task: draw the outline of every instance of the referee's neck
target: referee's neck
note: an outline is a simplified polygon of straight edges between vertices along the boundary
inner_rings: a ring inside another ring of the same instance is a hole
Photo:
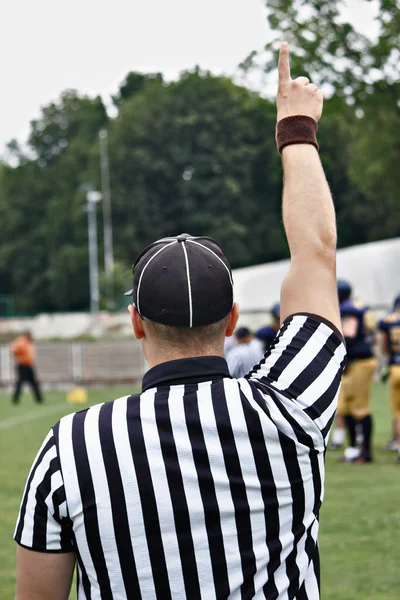
[[[145,356],[150,368],[172,361],[184,359],[192,359],[204,357],[217,356],[223,358],[224,354],[223,349],[217,349],[214,347],[200,349],[195,352],[185,352],[172,349],[164,352],[147,352],[143,343],[143,348]]]
[[[136,339],[140,340],[145,357],[151,368],[169,362],[184,359],[192,359],[209,356],[224,357],[224,345],[226,336],[232,336],[235,330],[239,316],[239,305],[235,302],[230,312],[222,320],[202,326],[186,327],[162,326],[142,317],[132,304],[128,307],[134,332]]]

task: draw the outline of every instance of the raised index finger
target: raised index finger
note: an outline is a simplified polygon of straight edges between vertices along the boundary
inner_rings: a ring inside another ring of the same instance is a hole
[[[278,64],[278,68],[279,80],[281,82],[286,82],[291,80],[290,66],[289,51],[289,47],[287,42],[282,42],[280,49]]]

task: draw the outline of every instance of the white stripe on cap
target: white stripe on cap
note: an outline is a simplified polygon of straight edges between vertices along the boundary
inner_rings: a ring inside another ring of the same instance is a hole
[[[193,325],[193,313],[192,298],[192,294],[190,278],[189,262],[188,259],[187,251],[185,246],[185,242],[182,242],[182,246],[184,254],[186,266],[186,270],[188,286],[189,302],[189,313],[190,317],[189,322],[190,329]]]
[[[141,273],[139,280],[136,301],[137,305],[136,307],[139,314],[140,314],[140,310],[139,297],[141,282],[145,271],[152,260],[159,254],[164,250],[170,246],[175,243],[178,243],[176,239],[175,240],[159,249],[148,261],[144,267]]]
[[[229,269],[222,259],[212,250],[206,246],[202,244],[191,239],[186,240],[191,243],[195,244],[205,249],[214,255],[222,264],[226,270],[228,274],[232,288],[233,286],[233,282],[230,270]]]

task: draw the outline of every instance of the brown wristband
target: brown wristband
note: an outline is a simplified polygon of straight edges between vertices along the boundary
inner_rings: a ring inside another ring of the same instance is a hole
[[[277,123],[276,130],[276,141],[278,150],[281,155],[283,147],[294,144],[311,144],[319,151],[319,146],[316,137],[318,126],[316,121],[310,117],[302,115],[297,115],[284,118]]]

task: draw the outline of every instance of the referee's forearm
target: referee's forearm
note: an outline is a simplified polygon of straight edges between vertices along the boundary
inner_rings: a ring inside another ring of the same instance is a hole
[[[284,224],[292,258],[306,259],[311,256],[321,256],[325,259],[334,258],[336,247],[336,223],[334,207],[330,191],[317,150],[310,144],[296,144],[284,147],[282,155],[284,174],[284,185],[282,207]]]

